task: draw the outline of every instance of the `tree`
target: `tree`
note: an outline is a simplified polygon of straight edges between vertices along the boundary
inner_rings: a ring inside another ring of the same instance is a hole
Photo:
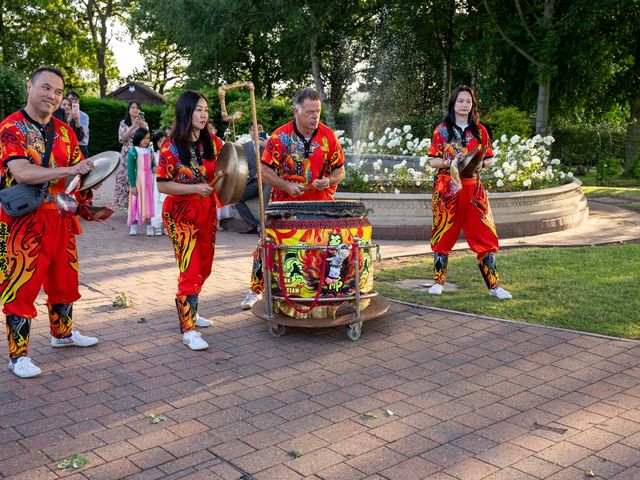
[[[87,85],[86,72],[93,70],[93,45],[86,39],[88,30],[71,4],[62,0],[14,0],[10,1],[0,0],[0,63],[25,73],[29,73],[44,65],[56,66],[64,72],[67,85],[79,88]]]
[[[566,20],[565,16],[559,14],[557,10],[557,0],[534,1],[530,4],[524,4],[519,0],[511,1],[490,7],[488,0],[483,0],[484,5],[494,24],[495,28],[506,42],[521,55],[529,61],[534,70],[538,84],[538,93],[536,105],[536,117],[535,124],[537,133],[544,134],[549,133],[549,105],[551,85],[551,81],[556,69],[560,22]],[[507,14],[497,19],[495,13],[499,10]]]
[[[88,25],[93,42],[95,55],[97,63],[98,82],[100,98],[106,96],[110,74],[114,72],[112,55],[108,46],[110,39],[109,23],[117,18],[124,20],[123,14],[126,10],[124,0],[80,0],[80,3],[83,7],[84,18]]]

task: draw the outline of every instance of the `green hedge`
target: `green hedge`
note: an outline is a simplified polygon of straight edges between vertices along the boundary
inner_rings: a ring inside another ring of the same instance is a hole
[[[555,141],[552,147],[552,156],[560,159],[565,165],[576,167],[581,172],[587,171],[595,166],[601,158],[610,157],[624,159],[626,143],[626,133],[623,125],[603,124],[601,125],[582,125],[555,127],[552,132]]]
[[[26,86],[27,80],[25,76],[13,69],[0,64],[0,119],[3,119],[10,114],[18,110],[24,106],[26,102]]]
[[[88,147],[91,155],[110,150],[120,151],[121,145],[118,141],[118,130],[120,121],[125,118],[127,102],[118,101],[109,99],[100,99],[88,97],[81,98],[81,109],[90,116],[90,137]],[[150,105],[144,104],[140,106],[145,113],[145,118],[153,132],[161,127],[161,118],[162,106]]]

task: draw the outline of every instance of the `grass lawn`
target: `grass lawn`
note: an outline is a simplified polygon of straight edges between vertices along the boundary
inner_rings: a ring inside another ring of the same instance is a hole
[[[432,279],[432,258],[428,256],[383,261],[377,264],[376,289],[388,298],[414,303],[501,318],[566,328],[626,338],[640,339],[640,244],[573,248],[515,249],[500,252],[496,258],[503,286],[513,294],[513,301],[500,301],[489,295],[481,276],[473,253],[455,254],[450,255],[447,279],[458,286],[457,291],[443,293],[440,297],[428,295],[426,289],[412,290],[398,287],[392,282],[404,279]]]
[[[630,176],[624,176],[622,177],[617,177],[612,179],[612,187],[638,187],[639,185],[638,180],[637,180]],[[595,171],[589,171],[586,175],[578,177],[583,184],[583,186],[597,186],[597,182],[596,175]]]
[[[626,200],[623,206],[626,208],[640,212],[640,187],[612,187],[590,186],[582,186],[581,188],[587,198],[610,197],[614,197]]]

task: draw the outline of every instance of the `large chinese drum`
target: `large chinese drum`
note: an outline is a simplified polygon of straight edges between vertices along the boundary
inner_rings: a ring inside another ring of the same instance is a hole
[[[359,257],[360,294],[363,298],[360,302],[360,308],[364,309],[370,303],[366,296],[373,291],[373,274],[371,248],[372,227],[367,218],[364,203],[356,201],[311,201],[307,202],[272,202],[266,210],[265,236],[275,245],[273,258],[272,293],[274,301],[274,311],[296,318],[332,317],[341,304],[354,301],[356,291],[356,249]],[[363,248],[354,249],[356,243]]]

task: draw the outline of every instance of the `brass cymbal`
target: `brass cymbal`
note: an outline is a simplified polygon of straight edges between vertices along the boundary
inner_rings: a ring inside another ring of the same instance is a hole
[[[91,171],[81,177],[80,190],[86,190],[100,183],[110,176],[115,170],[118,164],[120,157],[120,153],[113,151],[106,151],[92,156],[87,159],[93,161],[93,167]]]

